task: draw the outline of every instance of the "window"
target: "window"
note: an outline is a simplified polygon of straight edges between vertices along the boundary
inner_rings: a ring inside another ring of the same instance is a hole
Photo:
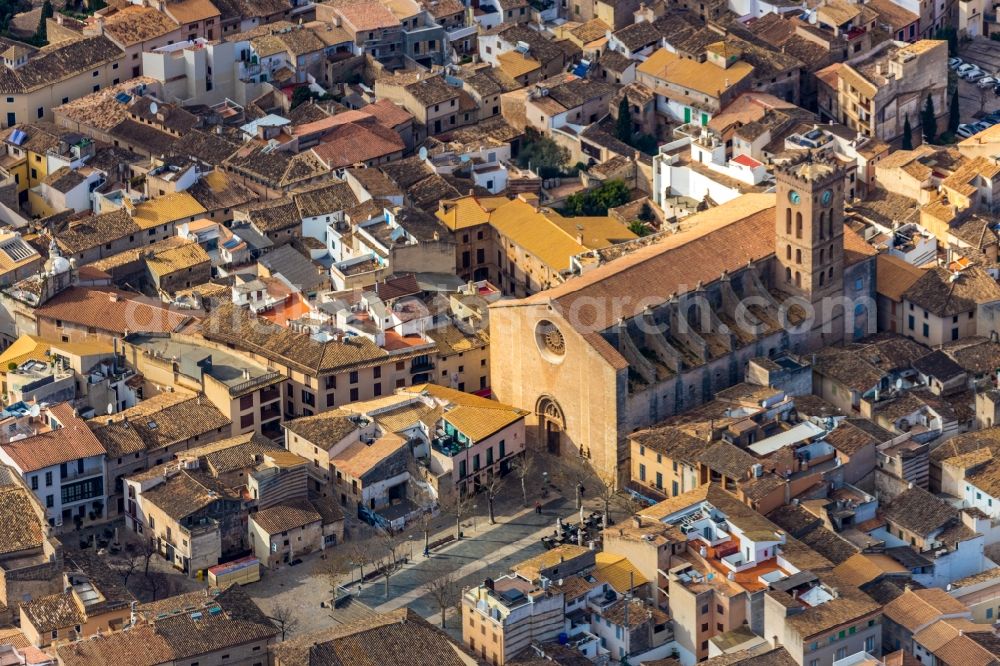
[[[247,414],[241,415],[240,420],[240,428],[247,428],[253,426],[254,422],[254,415],[252,412]]]
[[[54,506],[54,495],[47,495],[46,498],[46,507],[49,508],[53,508]]]
[[[663,488],[663,480],[662,473],[658,472],[656,474],[656,481],[655,486],[658,490]]]
[[[350,390],[350,401],[354,402],[358,400],[359,398],[358,388],[353,388],[351,389]]]
[[[640,481],[645,481],[646,477],[646,468],[644,464],[640,464],[639,467],[639,477]]]
[[[993,608],[987,608],[985,616],[988,620],[992,618],[994,613]]]
[[[924,337],[929,337],[929,327],[927,323],[923,323],[922,326],[922,333]]]
[[[373,368],[373,378],[378,380],[381,376],[381,367],[377,366]]]
[[[356,384],[358,381],[358,371],[351,371],[349,377],[349,382],[352,384]]]
[[[39,482],[38,477],[37,475],[33,475],[31,478],[31,489],[33,490],[37,490],[39,486]]]
[[[46,487],[48,487],[52,486],[53,482],[53,474],[50,470],[45,473],[45,483]]]
[[[912,331],[913,329],[914,331],[915,323],[915,319],[913,315],[909,315],[908,318],[908,329]]]
[[[875,649],[875,636],[870,636],[865,639],[865,651],[870,653],[874,653]]]
[[[37,117],[40,119],[44,117],[44,107],[38,107],[37,110]]]

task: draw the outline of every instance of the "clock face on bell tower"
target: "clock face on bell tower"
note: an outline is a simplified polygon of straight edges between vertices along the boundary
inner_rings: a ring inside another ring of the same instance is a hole
[[[802,297],[811,302],[841,289],[843,277],[843,199],[844,173],[838,164],[809,156],[776,170],[776,232],[774,285],[779,291]]]

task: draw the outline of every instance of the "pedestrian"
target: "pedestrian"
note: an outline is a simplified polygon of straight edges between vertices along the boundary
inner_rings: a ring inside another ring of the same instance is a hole
[[[542,507],[540,502],[536,500],[535,506],[535,510],[536,514],[541,514],[542,512]]]

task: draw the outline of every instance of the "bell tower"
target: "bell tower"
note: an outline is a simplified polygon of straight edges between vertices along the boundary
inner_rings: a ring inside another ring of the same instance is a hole
[[[844,171],[835,161],[815,156],[811,152],[798,160],[776,169],[776,240],[773,284],[776,289],[787,294],[800,297],[816,306],[826,296],[840,296],[843,292],[844,253],[843,232]]]

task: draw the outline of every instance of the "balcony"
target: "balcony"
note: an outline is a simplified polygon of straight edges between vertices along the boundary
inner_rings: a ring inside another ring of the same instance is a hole
[[[429,372],[434,369],[435,365],[431,360],[417,359],[411,364],[410,371],[411,375],[414,374]]]
[[[275,403],[265,407],[260,410],[260,422],[263,423],[281,417],[281,412],[280,403]]]

